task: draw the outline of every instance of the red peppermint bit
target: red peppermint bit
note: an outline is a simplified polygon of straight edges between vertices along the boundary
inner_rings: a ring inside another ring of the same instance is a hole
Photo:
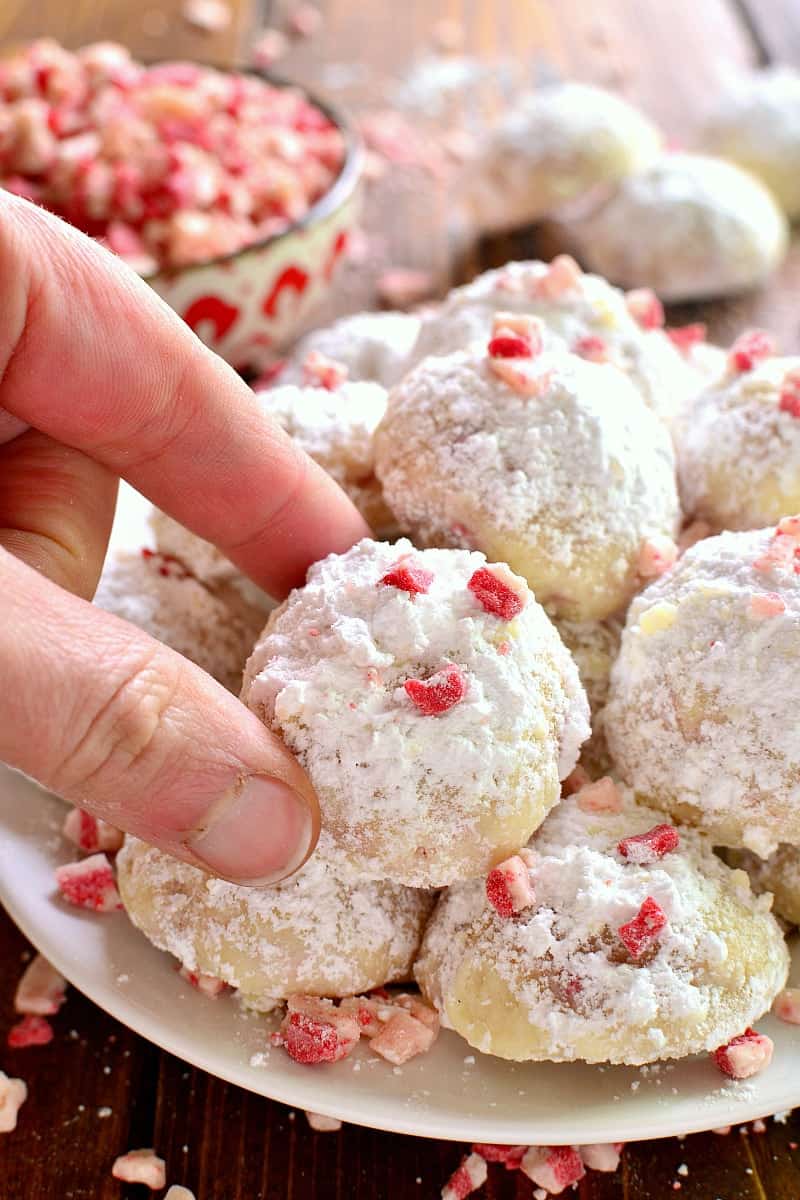
[[[649,330],[663,328],[665,319],[663,305],[655,293],[650,288],[639,288],[627,292],[625,298],[628,311],[642,329]]]
[[[619,928],[618,933],[622,941],[632,958],[637,959],[657,940],[659,935],[668,923],[666,914],[660,906],[653,898],[648,896],[633,919]]]
[[[66,979],[41,955],[37,954],[26,968],[17,986],[14,999],[14,1008],[17,1013],[47,1016],[57,1013],[65,1001]]]
[[[616,1171],[619,1165],[622,1149],[626,1143],[606,1143],[587,1145],[579,1145],[577,1148],[584,1166],[601,1172],[612,1173]]]
[[[800,418],[800,369],[794,368],[785,374],[779,397],[779,407],[780,411],[786,412],[795,418]]]
[[[579,788],[576,795],[576,802],[579,809],[587,813],[620,813],[623,807],[622,796],[614,780],[607,776],[594,782],[590,782]]]
[[[463,1200],[481,1187],[486,1181],[488,1174],[486,1162],[478,1153],[473,1153],[464,1158],[461,1164],[447,1182],[441,1192],[441,1200]]]
[[[509,918],[532,906],[535,900],[535,894],[530,879],[528,866],[520,855],[513,855],[496,866],[489,874],[486,881],[486,891],[487,899],[501,917]]]
[[[62,827],[62,834],[80,849],[88,853],[103,851],[114,853],[120,849],[124,840],[123,832],[110,824],[78,808],[72,808],[67,816]]]
[[[478,1154],[488,1163],[501,1163],[509,1170],[518,1170],[528,1147],[524,1145],[511,1146],[505,1145],[475,1143],[471,1146],[473,1153]]]
[[[618,844],[618,851],[627,860],[640,865],[650,864],[661,859],[678,848],[680,844],[680,834],[676,828],[668,824],[660,824],[646,832],[623,839]]]
[[[674,564],[678,556],[678,548],[675,542],[669,537],[662,535],[654,535],[643,540],[639,552],[637,564],[638,575],[643,578],[655,578],[661,575]]]
[[[48,1044],[54,1039],[54,1032],[48,1020],[42,1016],[29,1014],[11,1028],[7,1038],[7,1043],[10,1048],[24,1048]]]
[[[552,1194],[559,1194],[581,1180],[585,1175],[585,1169],[578,1151],[573,1146],[560,1146],[556,1147],[530,1147],[522,1160],[521,1169],[537,1186]]]
[[[375,998],[361,996],[359,997],[348,997],[342,1000],[339,1007],[339,1011],[353,1015],[358,1024],[361,1034],[370,1039],[380,1032],[393,1010],[393,1005]]]
[[[341,387],[348,378],[348,370],[346,366],[324,355],[318,351],[312,350],[307,355],[303,363],[303,381],[306,386],[314,387],[334,391]]]
[[[463,700],[468,690],[467,680],[459,668],[449,664],[426,680],[411,679],[404,682],[404,690],[418,710],[424,715],[431,716],[440,715],[450,710]]]
[[[766,619],[783,614],[787,608],[784,601],[777,593],[771,592],[769,593],[757,593],[751,596],[748,606],[749,615],[758,620]]]
[[[561,254],[551,261],[546,272],[535,284],[535,290],[538,295],[546,299],[559,299],[563,294],[580,288],[583,272],[572,256]]]
[[[755,329],[744,333],[735,340],[729,352],[728,359],[729,367],[740,374],[753,370],[758,364],[774,355],[776,351],[775,342],[771,335],[762,330]]]
[[[772,1058],[774,1046],[772,1040],[748,1027],[744,1033],[734,1038],[728,1043],[712,1053],[712,1057],[722,1073],[735,1080],[742,1080],[752,1077],[768,1066]]]
[[[776,1017],[785,1022],[796,1025],[800,1025],[800,988],[786,988],[778,995],[773,1004],[772,1011]]]
[[[500,312],[494,315],[491,338],[488,344],[487,351],[491,358],[529,358],[538,355],[543,349],[542,322],[532,315]]]
[[[215,998],[225,990],[227,986],[223,981],[211,975],[193,971],[182,964],[179,969],[179,975],[188,982],[194,988],[210,998]]]
[[[361,1030],[356,1019],[349,1013],[341,1011],[330,1002],[311,996],[294,995],[289,997],[287,1004],[287,1013],[280,1027],[284,1046],[287,1052],[295,1061],[306,1064],[314,1064],[337,1061],[347,1056],[358,1042]]]
[[[688,355],[696,345],[705,341],[707,336],[707,326],[701,322],[678,327],[669,327],[664,331],[673,343],[684,355]]]
[[[428,1051],[436,1039],[438,1031],[402,1009],[398,1009],[391,1016],[377,1036],[373,1037],[370,1046],[373,1051],[394,1065],[401,1065],[413,1058]]]
[[[528,599],[528,589],[524,581],[515,575],[503,564],[495,564],[490,567],[483,567],[476,570],[467,583],[468,590],[474,595],[484,611],[505,621],[511,621],[523,611]]]
[[[528,358],[533,357],[532,350],[529,342],[523,337],[510,334],[499,334],[491,338],[487,347],[487,354],[493,358]]]
[[[57,886],[63,898],[70,904],[100,913],[106,913],[123,908],[116,886],[110,863],[104,854],[96,854],[79,862],[66,864],[56,869],[55,876]]]
[[[581,337],[573,344],[573,352],[586,360],[598,363],[604,363],[610,361],[609,349],[605,339],[597,335],[588,334]]]
[[[407,592],[412,595],[428,593],[434,578],[434,573],[409,558],[403,558],[393,565],[387,573],[379,581],[382,585],[391,586]]]
[[[130,1151],[116,1159],[112,1166],[111,1174],[114,1179],[134,1184],[140,1183],[154,1191],[162,1190],[166,1185],[165,1161],[154,1153],[154,1149],[139,1149]]]
[[[800,541],[800,516],[785,516],[781,518],[776,528],[776,536],[793,538]]]

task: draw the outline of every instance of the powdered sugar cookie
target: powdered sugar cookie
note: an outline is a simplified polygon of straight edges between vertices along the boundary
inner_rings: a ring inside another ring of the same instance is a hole
[[[751,852],[739,850],[726,850],[722,852],[726,862],[746,871],[756,892],[768,892],[773,894],[773,907],[776,914],[794,925],[800,926],[800,847],[781,844],[769,858],[763,859]]]
[[[499,269],[486,272],[465,286],[452,290],[439,307],[424,318],[412,358],[417,362],[428,355],[441,355],[487,341],[496,311],[534,314],[544,322],[549,338],[593,362],[609,362],[627,373],[649,406],[669,424],[685,400],[704,385],[709,373],[721,367],[722,353],[707,343],[702,324],[671,331],[665,329],[663,308],[654,293],[640,290],[628,296],[597,275],[583,273],[573,260],[563,254],[548,264],[540,261],[512,262]]]
[[[704,134],[704,145],[710,152],[737,163],[759,178],[771,191],[788,216],[793,219],[800,216],[800,73],[787,66],[779,66],[740,77],[724,96],[717,111],[709,121]]]
[[[674,428],[681,497],[685,513],[709,522],[716,529],[755,529],[777,521],[782,515],[800,510],[800,357],[782,358],[769,356],[770,343],[765,334],[754,332],[742,336],[732,347],[728,369],[714,384],[691,399]]]
[[[580,622],[560,620],[555,623],[562,639],[575,660],[581,681],[586,691],[591,713],[592,735],[581,749],[581,763],[595,774],[602,775],[609,769],[610,761],[602,726],[603,710],[608,694],[611,669],[618,655],[624,619],[613,617],[605,621]]]
[[[351,381],[373,381],[388,388],[398,382],[408,368],[411,352],[419,332],[420,318],[405,312],[387,311],[383,312],[362,312],[341,318],[325,328],[312,331],[300,340],[277,379],[279,383],[305,384],[309,381],[304,365],[310,353],[320,354],[341,364]]]
[[[496,317],[497,334],[485,347],[425,360],[391,392],[387,413],[375,437],[376,471],[390,505],[402,525],[424,544],[475,546],[492,559],[504,561],[526,578],[538,600],[556,615],[578,620],[602,619],[622,607],[637,588],[643,545],[655,539],[668,547],[679,517],[672,446],[667,430],[645,406],[629,379],[610,365],[587,362],[561,349],[543,350],[536,318]],[[503,327],[514,321],[527,333],[504,336]]]
[[[620,97],[601,88],[568,81],[536,90],[521,97],[489,132],[476,162],[470,164],[470,174],[465,186],[481,228],[492,231],[530,223],[601,184],[611,183],[646,165],[661,149],[661,134],[644,115]]]
[[[800,579],[795,568],[800,559],[800,518],[785,518],[777,529],[723,534],[705,539],[687,551],[671,571],[645,589],[630,608],[618,658],[612,670],[610,694],[604,714],[604,728],[614,762],[624,778],[642,796],[679,817],[704,826],[720,845],[749,848],[766,857],[782,842],[800,845],[800,746],[794,712],[800,697]]]
[[[311,567],[307,583],[274,612],[248,663],[242,698],[297,753],[320,798],[323,826],[342,855],[362,875],[420,887],[438,886],[481,872],[527,839],[558,798],[558,780],[570,772],[588,730],[588,708],[575,666],[545,614],[522,581],[503,566],[487,566],[483,554],[462,550],[415,550],[407,539],[392,545],[364,540],[343,555],[333,555]]]
[[[698,832],[658,826],[659,814],[620,795],[617,812],[584,811],[580,793],[564,801],[547,820],[521,858],[503,865],[487,880],[455,885],[444,894],[428,926],[415,972],[425,995],[439,1009],[443,1021],[476,1048],[507,1059],[604,1062],[637,1064],[717,1049],[767,1011],[786,980],[789,958],[781,930],[769,911],[769,898],[753,896],[745,874],[727,869]],[[516,865],[522,867],[512,894],[501,886]]]
[[[755,178],[730,162],[697,154],[676,153],[664,155],[647,168],[624,179],[613,195],[594,213],[570,226],[586,265],[624,287],[652,286],[665,301],[681,301],[736,293],[762,284],[781,262],[788,246],[788,226],[771,193]]]
[[[156,946],[171,953],[191,972],[212,976],[236,988],[248,1005],[265,1011],[295,992],[332,997],[350,995],[390,982],[408,978],[431,902],[429,894],[383,882],[345,881],[335,872],[325,851],[324,841],[313,857],[292,878],[266,888],[242,887],[216,878],[130,836],[117,858],[119,890],[131,920]]]
[[[223,596],[207,589],[178,559],[144,549],[140,554],[128,552],[112,553],[107,560],[94,601],[100,607],[137,626],[197,664],[234,693],[240,690],[244,663],[264,623],[264,613],[243,603],[227,603]]]

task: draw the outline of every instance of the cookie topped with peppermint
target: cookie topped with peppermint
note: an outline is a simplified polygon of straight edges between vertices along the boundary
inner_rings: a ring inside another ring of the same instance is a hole
[[[323,827],[341,856],[361,875],[419,887],[441,886],[476,875],[526,841],[558,799],[559,780],[570,772],[588,732],[588,705],[572,659],[526,583],[502,564],[489,564],[481,553],[460,549],[415,549],[407,539],[393,544],[364,540],[342,555],[332,555],[311,567],[307,583],[274,612],[247,665],[242,699],[296,752],[320,798]]]
[[[497,865],[486,878],[452,886],[441,898],[427,929],[415,972],[426,998],[437,1007],[443,1022],[481,1051],[514,1060],[584,1061],[639,1064],[706,1051],[717,1052],[767,1011],[785,983],[789,959],[782,932],[770,909],[770,898],[753,895],[745,873],[725,867],[702,834],[668,825],[657,811],[635,803],[632,795],[607,779],[594,782],[567,799],[549,816],[527,848]]]

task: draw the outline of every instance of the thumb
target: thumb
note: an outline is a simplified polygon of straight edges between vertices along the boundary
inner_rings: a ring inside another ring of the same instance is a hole
[[[0,638],[0,758],[74,803],[178,857],[238,883],[263,885],[281,879],[302,865],[315,846],[319,829],[319,809],[310,781],[287,749],[242,704],[196,666],[134,627],[65,592],[8,553],[0,549],[0,590],[4,598]]]

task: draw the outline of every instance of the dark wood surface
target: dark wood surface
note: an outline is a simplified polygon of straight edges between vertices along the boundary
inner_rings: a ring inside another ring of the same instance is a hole
[[[144,1195],[143,1188],[126,1188],[109,1178],[112,1159],[129,1148],[153,1144],[167,1160],[169,1181],[192,1187],[199,1200],[432,1200],[460,1159],[462,1146],[345,1127],[339,1134],[313,1134],[303,1116],[196,1071],[135,1036],[75,992],[54,1022],[57,1038],[49,1047],[7,1051],[4,1035],[13,1020],[12,996],[28,947],[10,921],[0,914],[0,1068],[27,1081],[30,1094],[14,1134],[0,1136],[0,1200],[107,1200]],[[445,16],[464,23],[466,52],[491,58],[510,54],[568,75],[613,86],[642,103],[673,137],[689,143],[715,87],[732,67],[783,59],[800,66],[800,6],[793,0],[446,0],[326,0],[324,29],[315,39],[297,45],[281,68],[309,82],[323,78],[323,63],[369,63],[363,97],[374,100],[375,81],[399,73],[415,51],[429,44],[435,22]],[[580,1200],[662,1200],[676,1193],[687,1200],[800,1200],[800,1110],[785,1124],[768,1123],[766,1133],[711,1134],[630,1145],[615,1177],[591,1174],[579,1185]],[[180,0],[0,0],[0,44],[48,33],[76,46],[94,37],[123,37],[141,56],[190,55],[223,64],[239,60],[268,9],[279,20],[283,5],[231,0],[231,27],[215,37],[190,31],[180,17]],[[769,290],[731,303],[683,310],[686,320],[702,316],[721,340],[748,324],[757,322],[775,331],[787,352],[800,346],[800,247],[796,246]],[[527,231],[478,245],[467,261],[471,271],[547,248],[546,231]],[[393,230],[401,261],[413,264],[430,258],[431,229],[417,226]],[[484,1194],[491,1200],[524,1200],[533,1190],[525,1178],[493,1169]]]

